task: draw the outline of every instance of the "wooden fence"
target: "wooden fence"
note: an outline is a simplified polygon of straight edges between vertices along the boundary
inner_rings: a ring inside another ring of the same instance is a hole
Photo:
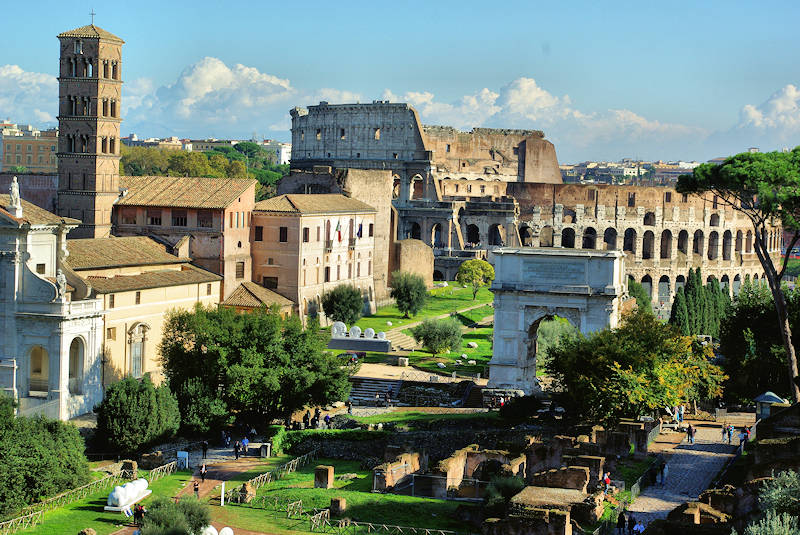
[[[171,462],[156,468],[150,471],[147,478],[150,485],[155,481],[161,478],[174,473],[177,469],[177,461]]]
[[[35,511],[36,512],[0,523],[0,535],[9,535],[35,526],[41,523],[44,511],[42,510]]]
[[[317,451],[313,450],[305,454],[269,471],[248,480],[245,484],[250,484],[256,490],[273,481],[280,479],[304,466],[316,458]],[[226,491],[225,498],[225,502],[238,503],[241,492],[237,486]]]
[[[67,505],[73,502],[84,498],[90,495],[115,486],[122,481],[129,481],[133,476],[133,472],[126,470],[122,470],[117,474],[110,474],[105,477],[76,488],[32,505],[24,509],[25,514],[40,511],[47,511]]]

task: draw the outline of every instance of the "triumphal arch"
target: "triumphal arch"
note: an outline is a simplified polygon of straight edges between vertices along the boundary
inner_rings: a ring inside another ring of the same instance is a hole
[[[530,394],[539,390],[536,375],[536,340],[539,323],[557,316],[564,318],[585,334],[609,327],[616,327],[619,322],[621,303],[626,292],[623,252],[617,251],[605,251],[580,249],[531,248],[500,248],[492,253],[496,277],[491,288],[494,294],[494,328],[493,355],[489,365],[489,389],[515,390]]]

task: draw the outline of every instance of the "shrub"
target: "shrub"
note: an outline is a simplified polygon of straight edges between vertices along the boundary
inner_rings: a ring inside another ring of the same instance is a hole
[[[356,429],[360,428],[360,423],[356,420],[349,416],[345,414],[338,414],[332,417],[329,424],[331,429]]]
[[[267,429],[265,439],[272,442],[273,455],[274,455],[284,452],[284,445],[287,431],[283,425],[270,425]]]
[[[172,438],[177,431],[180,424],[180,414],[177,401],[166,386],[155,387],[147,374],[140,380],[129,377],[108,387],[104,400],[94,409],[97,414],[97,429],[96,436],[108,447],[123,453],[134,453],[151,444]]]
[[[778,513],[786,513],[800,517],[800,473],[793,471],[785,471],[779,473],[775,478],[766,482],[765,483],[759,493],[759,499],[760,507],[762,511],[772,510]]]
[[[411,315],[416,315],[423,307],[427,298],[427,289],[423,278],[419,275],[407,272],[396,271],[392,273],[392,289],[390,295],[395,300],[398,310],[403,313],[406,319]]]
[[[800,535],[800,530],[797,517],[791,515],[786,513],[777,513],[770,510],[759,520],[748,525],[744,531],[744,535]],[[736,530],[733,530],[731,535],[737,535]]]
[[[0,393],[0,518],[13,513],[25,506],[89,482],[88,464],[84,454],[84,444],[76,427],[68,423],[41,418],[9,417],[13,405],[7,397]]]
[[[425,319],[420,325],[412,328],[412,334],[415,340],[422,343],[425,348],[435,355],[447,351],[455,351],[461,348],[462,338],[461,324],[455,319],[449,318],[444,320]]]
[[[504,516],[511,498],[522,490],[525,486],[524,480],[517,476],[495,476],[491,480],[486,489],[486,508],[487,516]]]
[[[335,321],[343,322],[348,325],[354,324],[361,316],[364,304],[361,291],[357,288],[351,285],[342,284],[325,293],[322,297],[322,307],[327,317]]]
[[[288,431],[283,442],[283,452],[289,452],[293,451],[304,442],[311,439],[315,439],[324,441],[333,440],[360,441],[368,441],[381,439],[389,434],[385,431],[373,431],[358,429],[343,429],[341,430],[310,430]]]
[[[160,497],[155,499],[148,509],[148,513],[144,517],[143,526],[141,531],[142,535],[183,535],[200,534],[202,529],[211,524],[211,517],[208,505],[203,503],[192,497],[185,497],[176,502],[166,498]]]
[[[514,421],[521,421],[525,420],[536,413],[542,406],[542,401],[533,396],[524,396],[520,397],[515,397],[505,401],[504,405],[500,408],[500,415],[502,418]]]

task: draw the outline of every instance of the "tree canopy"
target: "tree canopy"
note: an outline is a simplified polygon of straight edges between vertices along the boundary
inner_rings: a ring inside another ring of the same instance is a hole
[[[718,201],[742,213],[753,225],[755,251],[761,264],[773,295],[775,308],[786,357],[786,362],[789,378],[789,388],[795,401],[800,401],[800,390],[792,381],[798,374],[798,365],[786,308],[786,302],[781,286],[781,281],[786,271],[788,254],[778,266],[769,253],[769,232],[780,226],[793,233],[786,249],[791,249],[800,237],[800,147],[789,153],[776,152],[764,153],[742,153],[728,158],[721,164],[702,164],[693,170],[693,174],[680,176],[676,188],[679,193],[713,193]]]
[[[258,424],[274,418],[283,418],[307,404],[322,405],[346,399],[349,393],[348,373],[333,356],[324,351],[325,339],[314,323],[305,330],[297,316],[283,318],[276,312],[263,309],[247,314],[240,314],[228,308],[197,308],[192,311],[177,311],[172,313],[165,324],[160,350],[163,367],[171,389],[176,394],[181,411],[182,423],[188,432],[202,432],[228,423],[231,414],[236,414],[241,420]]]
[[[327,317],[335,321],[343,322],[348,325],[352,325],[361,317],[364,306],[361,290],[351,285],[345,284],[341,284],[324,293],[321,299],[322,307]]]
[[[628,292],[631,297],[635,298],[638,309],[645,311],[652,314],[652,306],[651,297],[641,284],[633,279],[632,277],[629,277],[628,282]]]
[[[415,340],[420,343],[434,355],[449,351],[455,351],[461,348],[462,342],[462,324],[452,317],[442,320],[426,319],[418,325],[412,328],[412,335]]]
[[[691,337],[682,336],[672,325],[662,323],[648,312],[638,309],[625,317],[621,325],[613,330],[609,328],[584,336],[562,338],[558,345],[549,349],[550,360],[545,368],[561,389],[561,400],[575,415],[595,422],[612,425],[624,417],[636,417],[662,407],[673,406],[677,403],[719,397],[722,392],[721,383],[726,377],[721,369],[712,363],[713,353],[709,347],[703,346]]]
[[[465,261],[461,264],[457,273],[456,280],[461,284],[472,287],[473,296],[473,300],[475,300],[477,293],[481,288],[489,285],[495,279],[495,274],[493,266],[484,260],[476,258]]]
[[[396,271],[392,273],[392,287],[390,295],[395,301],[398,310],[403,313],[407,319],[410,315],[416,315],[423,307],[427,299],[427,289],[423,278],[419,275],[407,272]]]
[[[714,277],[704,287],[702,280],[700,267],[689,270],[685,286],[678,288],[674,299],[669,321],[678,328],[683,335],[709,335],[715,338],[719,337],[721,322],[725,316],[731,301],[727,290],[722,287]]]

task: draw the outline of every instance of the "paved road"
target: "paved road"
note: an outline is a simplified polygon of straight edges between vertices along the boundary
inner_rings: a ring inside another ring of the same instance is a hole
[[[704,427],[698,427],[695,444],[689,445],[685,440],[672,451],[667,461],[668,471],[664,485],[656,485],[646,488],[638,498],[629,506],[628,511],[638,519],[648,523],[652,520],[665,518],[669,512],[684,502],[696,500],[700,493],[706,489],[714,477],[734,453],[735,447],[721,442],[720,428],[714,423]]]

